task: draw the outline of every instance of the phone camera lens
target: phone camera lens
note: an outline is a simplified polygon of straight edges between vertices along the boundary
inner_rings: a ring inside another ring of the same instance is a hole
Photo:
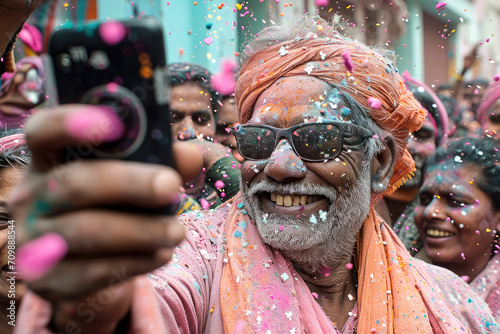
[[[104,85],[98,86],[84,94],[79,103],[97,105],[104,105],[113,109],[122,120],[125,126],[125,134],[121,139],[115,142],[101,145],[94,152],[95,155],[102,158],[119,159],[125,158],[135,152],[141,145],[145,137],[147,125],[147,120],[144,108],[142,104],[135,94],[126,88],[115,84]]]

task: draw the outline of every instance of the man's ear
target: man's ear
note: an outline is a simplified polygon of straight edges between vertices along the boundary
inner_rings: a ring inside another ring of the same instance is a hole
[[[396,150],[394,138],[390,135],[386,134],[386,136],[382,139],[384,148],[377,154],[372,157],[371,164],[371,188],[374,193],[379,194],[385,192],[389,185],[389,182],[393,173],[394,168],[396,159]]]

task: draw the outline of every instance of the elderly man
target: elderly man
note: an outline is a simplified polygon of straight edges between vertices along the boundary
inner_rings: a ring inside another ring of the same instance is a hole
[[[170,258],[172,248],[182,239],[183,229],[172,218],[149,213],[126,213],[112,210],[113,203],[151,209],[168,203],[180,182],[172,170],[132,163],[100,161],[75,164],[62,179],[54,179],[53,163],[60,144],[75,144],[75,135],[65,130],[64,123],[74,113],[66,109],[34,116],[26,127],[33,154],[32,172],[12,197],[13,205],[25,244],[17,258],[20,264],[34,262],[38,270],[29,270],[30,290],[19,316],[22,333],[50,327],[57,330],[109,333],[130,331],[140,333],[461,333],[495,332],[499,329],[486,305],[453,273],[412,259],[388,226],[373,212],[376,199],[400,185],[413,170],[413,161],[405,148],[409,134],[420,126],[425,115],[388,59],[372,49],[337,34],[326,22],[305,17],[288,34],[283,26],[267,29],[246,51],[248,58],[241,70],[235,95],[242,125],[234,129],[243,162],[241,195],[213,211],[197,212],[180,217],[186,229],[185,241],[176,248],[170,264],[159,266]],[[69,249],[60,263],[65,247],[53,252],[47,240],[47,233]],[[130,278],[158,267],[147,277]],[[61,130],[48,132],[47,123]]]

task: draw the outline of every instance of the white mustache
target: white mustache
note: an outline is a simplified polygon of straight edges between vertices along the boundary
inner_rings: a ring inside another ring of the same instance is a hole
[[[259,193],[265,192],[272,193],[280,193],[294,195],[311,195],[324,196],[328,198],[332,203],[336,199],[337,193],[333,187],[326,187],[321,185],[299,184],[301,183],[291,184],[281,184],[273,182],[266,180],[262,180],[255,184],[253,184],[248,188],[248,192],[249,196],[255,196]]]

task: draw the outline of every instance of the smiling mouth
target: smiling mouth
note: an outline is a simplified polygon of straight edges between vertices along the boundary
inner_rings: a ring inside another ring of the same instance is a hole
[[[426,235],[432,238],[442,238],[454,236],[455,234],[451,232],[434,229],[428,229],[426,230],[425,231]]]
[[[313,195],[294,195],[286,194],[268,193],[269,198],[271,202],[275,203],[276,206],[282,206],[287,207],[305,205],[313,203],[327,198],[323,196]]]

